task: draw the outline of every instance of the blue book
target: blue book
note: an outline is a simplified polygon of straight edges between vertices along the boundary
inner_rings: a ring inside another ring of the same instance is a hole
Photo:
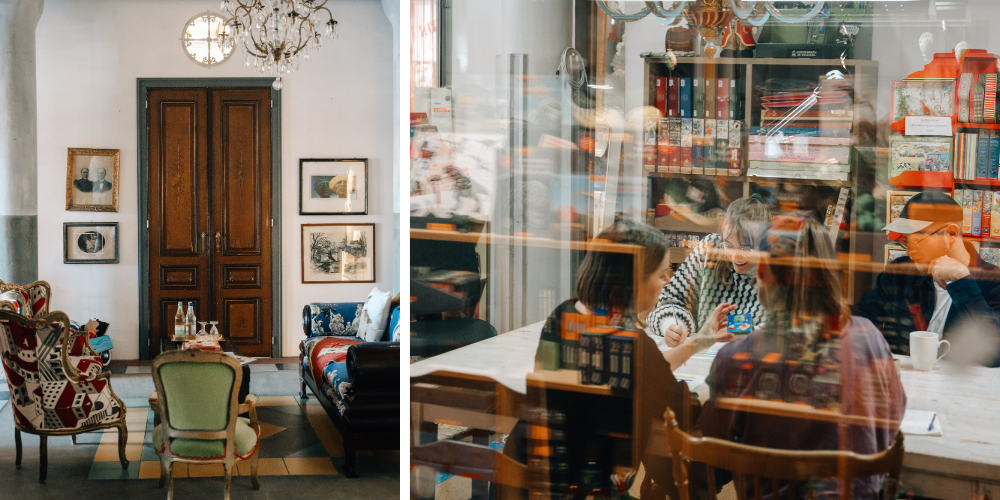
[[[767,135],[772,132],[776,133],[780,132],[787,136],[829,137],[842,137],[847,138],[851,137],[851,131],[847,129],[827,129],[805,128],[780,128],[761,126],[753,126],[749,128],[749,135]]]
[[[990,150],[988,170],[988,175],[990,179],[996,179],[1000,178],[1000,131],[995,130],[991,130],[990,135]]]
[[[983,198],[983,192],[980,190],[974,190],[972,197],[972,230],[971,234],[977,236],[981,235],[982,202]]]
[[[692,109],[691,78],[680,78],[679,99],[679,113],[681,118],[692,118]]]
[[[990,145],[989,130],[979,130],[979,135],[975,163],[976,167],[975,174],[975,178],[987,178],[989,169],[988,165],[991,146]]]

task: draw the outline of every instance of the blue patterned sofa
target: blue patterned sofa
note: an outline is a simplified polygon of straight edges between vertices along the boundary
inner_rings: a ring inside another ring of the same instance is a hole
[[[303,308],[303,328],[306,338],[300,344],[300,398],[307,399],[307,386],[323,406],[343,437],[346,457],[344,471],[348,477],[358,477],[355,471],[355,456],[357,450],[399,449],[399,381],[400,345],[398,340],[399,304],[397,295],[390,306],[391,316],[378,341],[368,343],[357,337],[358,317],[364,303],[310,303]]]

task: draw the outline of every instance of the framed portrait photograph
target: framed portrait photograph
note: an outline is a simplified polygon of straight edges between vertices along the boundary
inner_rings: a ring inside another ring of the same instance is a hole
[[[918,191],[887,190],[886,195],[886,201],[887,205],[886,212],[886,224],[889,224],[899,217],[902,210],[911,197],[919,193]]]
[[[119,187],[120,149],[102,149],[68,148],[66,196],[66,210],[75,211],[118,212],[119,206]]]
[[[302,224],[302,283],[363,283],[375,281],[375,223],[362,223],[358,224]]]
[[[300,215],[368,215],[367,171],[367,159],[300,159]]]
[[[892,122],[903,120],[907,116],[928,116],[951,117],[953,113],[955,90],[955,81],[951,79],[934,79],[932,80],[914,80],[892,81],[890,89],[892,116]]]
[[[84,223],[64,223],[64,264],[113,264],[119,262],[119,223]]]
[[[952,168],[953,139],[949,137],[907,136],[889,136],[889,178],[891,179],[906,171],[943,172],[950,172]]]

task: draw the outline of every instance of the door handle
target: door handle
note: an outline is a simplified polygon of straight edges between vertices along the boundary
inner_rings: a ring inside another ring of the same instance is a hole
[[[204,252],[205,250],[205,238],[207,237],[207,233],[203,231],[200,234],[200,238],[198,252],[199,254]]]
[[[217,253],[221,251],[221,233],[216,231],[215,236],[215,249]]]

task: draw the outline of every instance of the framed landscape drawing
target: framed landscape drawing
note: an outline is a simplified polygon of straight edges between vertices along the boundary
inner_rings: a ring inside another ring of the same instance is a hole
[[[886,224],[889,224],[899,217],[902,210],[911,197],[919,193],[918,191],[887,190],[886,195],[887,204],[886,213]]]
[[[64,264],[111,264],[119,262],[119,223],[64,223]]]
[[[68,148],[66,191],[66,210],[77,211],[117,212],[119,207],[119,187],[120,149],[102,149]]]
[[[300,215],[367,215],[367,159],[300,159]]]
[[[955,83],[954,79],[936,79],[934,80],[914,80],[892,81],[890,91],[892,115],[892,122],[903,120],[907,115],[952,117],[954,105]]]
[[[375,281],[375,226],[372,222],[358,224],[302,224],[302,283],[363,283]]]

